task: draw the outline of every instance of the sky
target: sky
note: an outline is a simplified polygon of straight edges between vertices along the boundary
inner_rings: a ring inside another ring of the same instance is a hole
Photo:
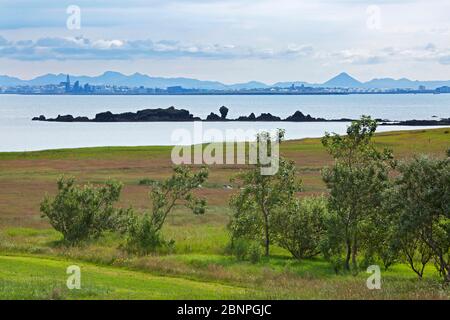
[[[0,73],[27,79],[46,73],[66,73],[80,75],[97,75],[109,70],[130,74],[137,72],[161,77],[186,77],[232,83],[259,81],[271,84],[280,81],[304,81],[321,83],[341,72],[347,72],[361,81],[387,77],[417,80],[450,80],[450,0],[251,0],[124,0],[0,0]]]

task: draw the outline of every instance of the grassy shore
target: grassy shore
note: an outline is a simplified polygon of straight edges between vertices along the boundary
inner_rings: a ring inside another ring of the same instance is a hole
[[[175,240],[176,246],[173,252],[163,252],[157,255],[144,257],[131,256],[120,249],[122,239],[111,233],[96,241],[75,249],[59,246],[61,235],[51,229],[48,222],[40,218],[39,204],[46,193],[53,194],[56,190],[56,178],[63,174],[76,177],[79,182],[99,183],[111,178],[122,181],[125,185],[121,205],[125,207],[132,205],[141,210],[149,210],[148,186],[140,183],[143,179],[163,179],[171,174],[170,147],[105,147],[12,153],[0,153],[0,298],[134,299],[181,299],[185,298],[206,299],[257,298],[316,299],[338,298],[347,299],[397,298],[404,299],[449,299],[450,293],[439,286],[437,275],[431,265],[425,274],[425,279],[421,281],[404,265],[398,265],[383,274],[383,290],[368,291],[365,281],[368,275],[363,272],[358,275],[335,275],[329,264],[320,259],[296,261],[284,250],[274,247],[271,256],[256,264],[239,261],[225,254],[229,236],[226,229],[229,214],[228,199],[234,191],[224,187],[229,181],[230,177],[244,167],[231,165],[212,166],[208,183],[197,192],[208,199],[209,208],[204,216],[194,216],[180,207],[168,219],[164,232],[166,238]],[[450,145],[450,128],[395,132],[378,134],[374,141],[380,146],[393,148],[396,158],[405,159],[421,152],[443,157]],[[320,174],[321,168],[332,162],[317,138],[284,142],[281,153],[296,162],[305,188],[304,195],[326,193]],[[82,291],[70,291],[65,288],[66,269],[71,263],[82,267]]]

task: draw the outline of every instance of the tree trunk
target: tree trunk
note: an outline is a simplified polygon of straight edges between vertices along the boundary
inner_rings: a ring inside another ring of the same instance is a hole
[[[356,261],[357,253],[357,237],[355,233],[354,238],[352,250],[352,266],[356,272],[357,264],[357,259]]]
[[[450,265],[448,265],[447,268],[447,273],[445,283],[450,283]]]
[[[265,256],[269,256],[269,250],[270,242],[269,229],[267,219],[265,219]]]
[[[346,257],[345,264],[344,266],[347,271],[350,270],[350,262],[352,249],[351,246],[351,241],[349,240],[346,241],[347,249],[347,253]]]

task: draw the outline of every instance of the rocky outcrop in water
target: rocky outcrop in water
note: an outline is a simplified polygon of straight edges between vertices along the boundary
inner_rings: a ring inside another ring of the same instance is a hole
[[[191,121],[200,120],[200,118],[194,117],[189,111],[182,109],[176,109],[173,107],[165,109],[148,109],[137,111],[136,113],[130,112],[118,114],[114,114],[110,112],[105,112],[97,114],[93,120],[90,121],[97,122],[154,122],[177,121]]]
[[[207,117],[205,121],[225,121],[220,116],[212,112],[207,116]]]
[[[314,118],[309,115],[305,116],[302,112],[298,111],[291,116],[283,120],[279,117],[275,116],[270,113],[262,113],[257,117],[253,112],[248,116],[241,116],[236,119],[227,119],[228,109],[224,105],[220,109],[220,115],[216,114],[212,112],[203,120],[198,117],[194,117],[189,111],[182,109],[177,109],[173,107],[166,109],[146,109],[135,112],[137,113],[130,112],[115,114],[109,111],[100,113],[97,114],[94,119],[89,119],[86,117],[75,117],[71,115],[59,115],[55,118],[47,118],[42,115],[38,117],[34,117],[32,121],[45,121],[68,122],[153,122],[200,121],[205,121],[209,122],[220,121],[252,121],[271,122],[288,121],[297,122],[320,121],[328,121],[321,118]]]
[[[305,116],[302,112],[298,111],[297,111],[292,115],[285,119],[285,121],[300,122],[320,121],[326,121],[325,119],[321,118],[314,118],[309,115],[309,114]]]
[[[165,109],[148,109],[137,111],[136,113],[130,112],[115,114],[109,111],[96,114],[95,119],[90,119],[86,117],[74,117],[71,115],[58,115],[58,117],[48,119],[42,115],[31,120],[38,121],[72,122],[164,122],[169,121],[173,122],[182,121],[198,121],[202,119],[192,116],[189,111],[182,109],[177,109],[173,107]]]
[[[296,111],[293,115],[283,119],[270,113],[262,113],[257,117],[253,112],[248,116],[241,116],[235,119],[227,119],[228,109],[224,105],[219,109],[220,115],[211,112],[204,120],[198,117],[194,117],[188,110],[178,109],[172,107],[165,109],[146,109],[135,112],[130,112],[115,114],[109,111],[97,114],[93,120],[86,117],[75,117],[71,115],[59,115],[55,118],[47,118],[43,115],[31,119],[34,121],[74,122],[162,122],[193,121],[204,121],[208,122],[221,121],[276,122],[284,121],[285,122],[350,122],[354,120],[346,118],[328,120],[323,118],[314,118],[308,114],[306,115],[300,111]],[[438,120],[412,120],[396,122],[382,119],[375,119],[382,125],[426,126],[443,125],[450,125],[450,118]]]
[[[240,117],[235,120],[237,121],[256,121],[256,117],[254,113],[251,113],[248,117],[246,116],[240,116]]]
[[[445,119],[444,117],[443,119],[437,120],[410,120],[395,122],[382,122],[380,125],[388,126],[389,125],[412,126],[441,126],[450,125],[450,118]]]

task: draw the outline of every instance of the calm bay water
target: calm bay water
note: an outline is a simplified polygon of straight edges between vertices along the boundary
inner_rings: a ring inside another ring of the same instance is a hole
[[[185,129],[193,133],[193,123],[64,123],[32,122],[31,118],[42,114],[48,117],[67,114],[92,117],[97,113],[105,111],[120,112],[135,111],[146,108],[165,108],[173,106],[186,109],[196,116],[204,118],[211,112],[217,113],[220,106],[225,105],[230,109],[229,117],[267,112],[282,117],[288,116],[299,110],[315,117],[332,118],[356,118],[363,114],[378,118],[397,120],[443,118],[450,118],[450,94],[432,95],[380,95],[312,96],[179,96],[40,96],[0,95],[0,151],[23,151],[62,148],[104,146],[172,145],[178,142],[170,138],[175,129]],[[244,129],[269,130],[277,128],[285,128],[287,139],[295,139],[307,137],[321,137],[325,131],[344,133],[348,123],[252,123],[236,122],[232,123],[203,123],[203,130],[218,129],[223,132],[227,129]],[[418,127],[380,127],[379,131],[418,129]]]

